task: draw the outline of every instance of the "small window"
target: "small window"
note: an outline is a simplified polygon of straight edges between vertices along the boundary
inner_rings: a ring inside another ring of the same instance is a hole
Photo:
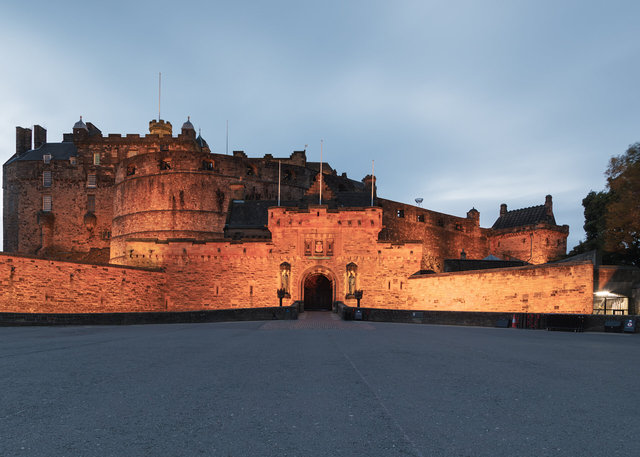
[[[51,154],[44,154],[43,156],[43,160],[44,164],[49,164],[51,160]]]
[[[161,160],[159,164],[160,171],[161,170],[170,170],[171,168],[171,164],[170,160],[166,159],[167,160]]]
[[[135,166],[131,165],[127,167],[126,174],[127,176],[131,176],[136,174],[136,170]]]
[[[90,188],[96,188],[97,186],[97,181],[96,174],[89,174],[88,176],[87,187]]]
[[[424,214],[418,214],[417,217],[417,221],[420,222],[425,222],[425,218]]]
[[[52,172],[47,170],[46,169],[43,173],[43,186],[46,187],[51,187],[52,183]]]
[[[70,164],[74,166],[77,164],[77,158],[75,157],[70,157],[69,160]]]
[[[95,204],[96,200],[95,199],[95,195],[87,195],[87,211],[90,212],[95,212]]]
[[[46,212],[51,212],[52,210],[52,196],[50,195],[43,195],[43,211]]]
[[[404,210],[402,209],[397,209],[397,213],[396,213],[398,218],[402,218],[406,217],[404,215]]]
[[[100,165],[100,161],[101,157],[99,152],[97,152],[93,154],[93,164],[96,165]]]
[[[214,169],[214,164],[212,161],[204,160],[202,163],[202,169],[210,171]]]

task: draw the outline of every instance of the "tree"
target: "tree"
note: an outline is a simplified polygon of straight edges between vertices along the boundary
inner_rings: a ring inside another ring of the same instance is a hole
[[[624,263],[640,266],[640,143],[635,143],[628,148],[625,154],[611,158],[606,172],[609,195],[609,200],[606,206],[606,227],[604,236],[605,250],[621,254]]]
[[[574,247],[568,255],[570,256],[584,253],[589,251],[596,250],[602,255],[604,252],[604,244],[605,246],[604,236],[606,229],[606,209],[610,199],[610,195],[609,191],[590,191],[582,201],[584,212],[585,221],[583,226],[586,236],[585,240]]]

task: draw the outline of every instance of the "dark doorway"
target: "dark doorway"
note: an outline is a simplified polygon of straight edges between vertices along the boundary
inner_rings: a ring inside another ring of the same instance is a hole
[[[305,310],[332,310],[332,289],[331,282],[327,277],[322,274],[313,274],[306,278],[304,285],[304,304]]]

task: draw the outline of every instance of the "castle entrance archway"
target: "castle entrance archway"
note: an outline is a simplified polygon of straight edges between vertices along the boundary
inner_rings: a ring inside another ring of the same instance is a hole
[[[332,310],[333,287],[331,281],[328,277],[321,273],[315,273],[306,277],[304,284],[304,310]]]

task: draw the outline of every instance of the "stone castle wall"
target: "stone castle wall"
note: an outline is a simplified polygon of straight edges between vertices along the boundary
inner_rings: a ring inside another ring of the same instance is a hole
[[[0,254],[0,312],[43,313],[88,313],[165,311],[166,307],[164,294],[166,275],[162,272],[126,267],[93,265],[4,254]]]
[[[385,228],[380,238],[394,241],[407,240],[421,240],[423,247],[423,257],[421,263],[421,269],[439,272],[444,270],[444,259],[453,259],[460,258],[463,249],[468,258],[481,259],[490,254],[489,245],[486,233],[488,230],[479,227],[479,219],[471,217],[464,218],[449,215],[379,198],[379,203],[383,209],[383,221]]]
[[[530,313],[580,313],[591,314],[593,310],[594,274],[593,264],[589,263],[567,263],[475,271],[470,271],[419,276],[410,279],[411,309],[428,310]]]

